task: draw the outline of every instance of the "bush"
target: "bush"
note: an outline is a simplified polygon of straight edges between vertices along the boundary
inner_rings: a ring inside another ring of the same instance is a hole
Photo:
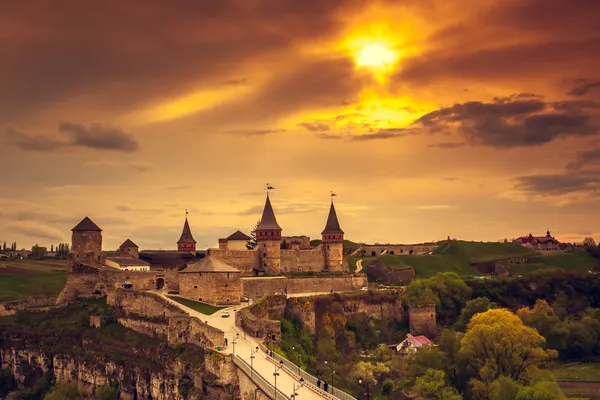
[[[384,380],[382,384],[382,393],[383,395],[387,395],[392,392],[395,388],[395,384],[393,380],[389,378],[388,378]]]

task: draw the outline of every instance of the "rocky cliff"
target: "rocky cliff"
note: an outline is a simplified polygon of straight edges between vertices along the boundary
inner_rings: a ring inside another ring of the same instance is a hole
[[[22,313],[13,316],[0,318],[0,371],[5,380],[0,386],[12,385],[16,389],[39,387],[43,381],[59,383],[69,381],[76,382],[80,389],[93,393],[100,387],[117,388],[122,399],[195,399],[199,398],[228,399],[238,395],[238,378],[231,360],[224,355],[192,345],[184,345],[172,348],[163,340],[147,337],[114,323],[95,328],[90,326],[90,316],[94,314],[109,314],[111,310],[105,304],[85,302],[43,313],[30,314]]]

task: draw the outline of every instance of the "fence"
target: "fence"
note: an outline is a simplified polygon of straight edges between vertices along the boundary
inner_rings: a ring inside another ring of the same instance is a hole
[[[274,352],[270,352],[270,357],[274,359],[278,363],[283,362],[284,367],[286,367],[290,372],[295,374],[302,378],[305,382],[315,386],[316,387],[338,399],[343,400],[355,400],[357,399],[345,392],[330,385],[329,384],[327,390],[322,389],[322,385],[317,386],[317,381],[318,379],[302,369],[300,367],[289,360]]]
[[[282,393],[279,389],[277,389],[265,379],[244,360],[236,355],[233,359],[235,365],[242,369],[253,382],[268,396],[273,399],[291,400],[291,398]]]

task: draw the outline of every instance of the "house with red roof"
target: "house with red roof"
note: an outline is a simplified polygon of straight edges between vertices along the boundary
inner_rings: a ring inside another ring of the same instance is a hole
[[[530,233],[528,236],[519,237],[513,240],[513,243],[518,243],[525,247],[529,248],[536,251],[555,251],[560,250],[560,242],[553,237],[548,230],[545,236],[534,236]]]
[[[425,336],[423,335],[418,336],[414,336],[408,333],[405,340],[399,343],[396,347],[396,351],[405,355],[415,353],[419,348],[433,346],[435,345]]]

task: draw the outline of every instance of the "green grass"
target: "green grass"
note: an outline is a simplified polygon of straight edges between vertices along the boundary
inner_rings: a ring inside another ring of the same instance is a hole
[[[589,381],[600,382],[600,363],[557,363],[549,369],[554,375],[558,381],[584,381],[591,382]]]
[[[25,299],[31,296],[48,295],[57,295],[64,288],[67,277],[67,264],[66,260],[45,260],[41,261],[29,260],[2,261],[0,263],[0,303],[5,302]]]
[[[517,244],[509,243],[454,241],[444,241],[432,254],[414,255],[393,255],[387,254],[376,257],[369,257],[364,259],[363,265],[373,262],[381,262],[387,265],[392,270],[405,268],[409,266],[413,266],[415,273],[415,278],[429,278],[441,272],[454,272],[463,277],[470,277],[479,275],[471,263],[525,256],[531,256],[535,253]]]
[[[529,263],[523,264],[510,265],[509,268],[511,272],[524,275],[531,272],[552,268],[561,268],[568,271],[582,272],[586,272],[591,270],[595,270],[598,260],[592,257],[587,251],[581,250],[575,250],[567,252],[543,255],[532,258]]]
[[[206,315],[211,315],[220,310],[227,307],[219,307],[200,302],[188,299],[183,298],[178,296],[166,296],[169,298],[183,305]]]

